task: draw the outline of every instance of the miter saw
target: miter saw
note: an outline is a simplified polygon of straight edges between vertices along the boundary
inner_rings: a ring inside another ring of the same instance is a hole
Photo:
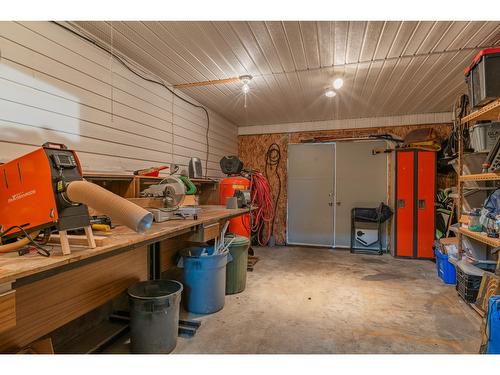
[[[197,219],[200,208],[195,206],[182,206],[186,195],[191,195],[196,193],[196,188],[192,183],[187,176],[168,176],[159,183],[152,185],[141,192],[141,197],[146,197],[161,200],[163,207],[147,208],[154,216],[155,222],[161,222],[174,219],[185,219],[190,218]]]

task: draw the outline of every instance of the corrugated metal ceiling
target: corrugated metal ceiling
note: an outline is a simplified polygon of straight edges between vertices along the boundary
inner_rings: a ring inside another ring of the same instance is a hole
[[[463,71],[481,48],[500,45],[500,22],[432,21],[392,21],[278,22],[164,22],[92,22],[73,23],[106,42],[111,44],[111,33],[113,47],[172,84],[227,78],[247,74],[254,76],[245,109],[240,83],[183,89],[185,93],[239,125],[250,125],[440,112],[449,111],[456,96],[465,90]],[[344,77],[344,86],[335,98],[327,98],[322,94],[336,76]]]

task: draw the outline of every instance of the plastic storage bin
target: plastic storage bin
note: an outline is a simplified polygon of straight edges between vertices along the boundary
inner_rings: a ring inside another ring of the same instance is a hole
[[[228,251],[222,254],[209,255],[213,253],[213,246],[207,246],[203,247],[192,247],[185,249],[181,252],[183,259],[183,273],[185,297],[184,300],[186,309],[190,312],[201,314],[207,314],[217,312],[223,308],[225,301],[226,269],[228,258]]]
[[[443,254],[438,248],[435,248],[437,275],[442,279],[444,283],[449,284],[456,284],[456,270],[454,265],[448,261],[448,255]]]
[[[475,152],[489,152],[495,145],[497,140],[500,135],[500,122],[486,122],[477,124],[471,127],[470,132],[470,137],[471,145]]]
[[[241,236],[228,236],[225,241],[227,245],[230,241],[229,249],[232,259],[232,261],[227,264],[226,275],[226,294],[234,294],[242,292],[246,287],[248,256],[248,251],[250,244],[250,242],[248,238]]]
[[[471,107],[476,108],[484,105],[500,96],[500,47],[481,50],[474,59],[470,66],[466,68],[464,73],[466,82],[468,84]]]
[[[137,283],[128,288],[128,293],[130,305],[130,322],[131,352],[135,353],[154,354],[169,353],[176,347],[178,332],[179,312],[179,308],[183,286],[179,282],[171,280],[151,280]]]

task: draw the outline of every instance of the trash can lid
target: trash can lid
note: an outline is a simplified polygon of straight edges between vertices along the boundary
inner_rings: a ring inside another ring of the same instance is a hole
[[[225,238],[224,240],[225,244],[229,243],[233,238],[235,238],[234,239],[229,247],[238,246],[248,245],[250,242],[250,240],[246,237],[232,234],[228,234]]]

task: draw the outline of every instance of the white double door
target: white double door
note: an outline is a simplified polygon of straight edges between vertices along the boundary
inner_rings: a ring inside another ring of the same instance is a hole
[[[288,149],[288,166],[287,244],[333,247],[350,247],[351,208],[356,207],[377,207],[380,202],[387,202],[387,154],[372,155],[372,150],[387,147],[386,141],[359,141],[355,142],[346,142],[310,144],[289,144]]]

